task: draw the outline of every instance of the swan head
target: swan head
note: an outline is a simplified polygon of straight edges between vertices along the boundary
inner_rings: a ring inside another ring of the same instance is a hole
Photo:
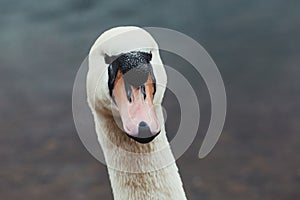
[[[131,138],[140,143],[149,143],[160,133],[163,121],[162,116],[159,110],[165,89],[166,79],[166,75],[159,54],[158,47],[156,43],[149,33],[142,29],[137,27],[118,27],[105,32],[100,36],[91,49],[89,56],[89,71],[87,80],[88,98],[91,107],[97,110],[110,110],[114,118],[119,118],[122,123],[118,126]]]

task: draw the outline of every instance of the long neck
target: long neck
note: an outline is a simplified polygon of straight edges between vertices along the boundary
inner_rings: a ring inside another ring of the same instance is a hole
[[[115,200],[121,200],[125,199],[132,200],[157,199],[161,200],[168,199],[177,200],[182,200],[186,199],[182,184],[174,158],[167,140],[165,130],[163,129],[158,137],[148,144],[140,144],[134,141],[127,136],[117,126],[112,117],[108,115],[104,115],[100,112],[97,112],[96,123],[96,127],[99,141],[104,153],[113,192]]]

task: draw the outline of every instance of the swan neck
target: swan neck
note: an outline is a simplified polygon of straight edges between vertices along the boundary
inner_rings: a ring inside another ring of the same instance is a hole
[[[161,132],[160,135],[151,142],[147,144],[140,144],[130,138],[123,132],[119,129],[112,118],[100,114],[98,117],[98,122],[96,126],[97,130],[98,138],[104,153],[106,164],[108,168],[109,176],[115,200],[122,199],[176,199],[184,200],[186,198],[181,179],[179,175],[177,166],[169,144],[166,135],[164,128]]]

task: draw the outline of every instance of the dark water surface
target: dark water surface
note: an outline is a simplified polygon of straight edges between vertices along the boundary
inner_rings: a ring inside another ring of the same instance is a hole
[[[193,1],[98,1],[68,0],[36,1],[3,0],[0,3],[0,131],[0,199],[45,199],[112,199],[106,168],[92,157],[80,142],[73,123],[71,107],[71,95],[73,83],[78,68],[88,52],[90,47],[101,32],[112,27],[122,25],[159,26],[178,30],[192,37],[202,44],[214,59],[224,79],[228,98],[228,115],[223,134],[211,154],[202,161],[196,157],[209,120],[209,98],[204,86],[201,104],[202,118],[199,135],[191,147],[178,161],[188,198],[213,200],[226,199],[278,199],[293,200],[300,199],[300,112],[300,71],[299,67],[300,1],[273,0],[268,2],[259,0],[245,1],[229,0]],[[170,120],[167,126],[169,132],[173,132],[177,127]]]

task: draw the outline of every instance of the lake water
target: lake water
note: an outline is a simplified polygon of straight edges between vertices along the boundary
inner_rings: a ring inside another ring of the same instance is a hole
[[[187,34],[204,46],[216,63],[221,73],[226,87],[228,102],[228,112],[223,134],[211,154],[204,159],[198,160],[197,154],[210,117],[209,98],[203,82],[199,81],[202,99],[200,103],[202,120],[198,136],[193,144],[178,162],[188,198],[197,200],[232,199],[281,199],[292,200],[300,198],[300,140],[299,109],[300,95],[299,44],[300,26],[299,1],[290,1],[276,0],[267,2],[255,0],[251,1],[239,1],[235,0],[223,1],[156,1],[99,1],[67,0],[37,1],[1,0],[0,5],[0,113],[0,160],[0,199],[112,199],[111,191],[105,166],[96,161],[85,149],[76,133],[72,117],[71,102],[73,82],[78,69],[94,41],[103,31],[112,27],[123,25],[153,26],[170,28]],[[166,128],[171,132],[176,129],[170,120]],[[168,59],[167,52],[162,58]]]

